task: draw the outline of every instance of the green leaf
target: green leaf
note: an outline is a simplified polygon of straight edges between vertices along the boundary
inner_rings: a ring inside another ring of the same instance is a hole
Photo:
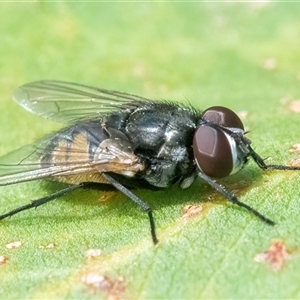
[[[11,101],[12,89],[26,82],[43,79],[67,80],[137,94],[148,98],[187,101],[201,110],[214,105],[226,106],[241,114],[254,149],[270,163],[286,164],[299,157],[299,152],[288,152],[292,145],[300,142],[299,127],[299,114],[290,109],[291,103],[299,98],[299,8],[297,4],[261,3],[148,3],[60,3],[36,2],[32,3],[2,3],[0,11],[0,57],[1,65],[0,89],[2,99],[0,103],[0,154],[4,154],[59,128],[60,124],[55,124],[28,113]],[[299,173],[290,171],[262,171],[252,162],[237,174],[219,182],[236,193],[241,200],[276,222],[277,226],[271,227],[263,223],[246,211],[229,203],[199,179],[188,190],[180,190],[177,186],[161,191],[136,190],[136,194],[153,208],[160,243],[156,246],[152,244],[147,214],[119,192],[77,191],[35,210],[27,211],[2,221],[0,225],[0,255],[4,261],[0,266],[0,299],[97,299],[101,298],[144,299],[273,298],[300,298],[299,276],[300,261],[298,249],[300,243],[299,210]],[[36,181],[12,186],[0,187],[0,214],[62,188],[63,184]],[[257,261],[257,255],[274,248],[277,240],[284,246],[275,253],[279,268],[274,268],[274,260]],[[101,249],[102,255],[89,259],[84,255],[88,249]],[[8,250],[7,244],[21,240],[21,247]],[[184,212],[188,204],[195,205],[195,215]],[[96,279],[98,286],[86,284]]]

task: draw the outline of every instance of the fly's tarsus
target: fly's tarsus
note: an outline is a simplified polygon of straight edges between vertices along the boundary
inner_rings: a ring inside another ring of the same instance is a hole
[[[263,160],[250,146],[250,155],[258,166],[262,169],[265,170],[300,170],[300,167],[296,166],[291,166],[281,165],[271,164],[269,165],[264,162],[264,158]]]

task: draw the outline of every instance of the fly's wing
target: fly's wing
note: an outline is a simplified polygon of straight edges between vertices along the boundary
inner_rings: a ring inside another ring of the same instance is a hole
[[[81,119],[93,118],[110,112],[114,110],[123,109],[133,109],[140,105],[141,102],[150,101],[150,100],[135,95],[109,90],[101,89],[79,84],[69,82],[49,80],[44,80],[25,84],[16,89],[13,96],[15,101],[27,110],[35,114],[54,121],[64,123],[71,123]]]
[[[122,144],[130,142],[125,137],[121,138],[118,133],[111,133],[111,139],[99,140],[99,147],[96,153],[90,154],[87,150],[88,141],[81,139],[74,140],[70,137],[69,142],[54,148],[49,147],[49,142],[54,138],[50,136],[40,140],[33,144],[25,146],[0,158],[0,186],[44,178],[56,178],[84,174],[94,174],[104,172],[112,172],[132,176],[139,170],[143,168],[131,149],[130,144],[126,147]],[[74,83],[59,81],[39,81],[23,85],[14,91],[14,100],[29,111],[45,118],[64,123],[71,123],[83,119],[95,118],[113,111],[123,109],[133,109],[137,107],[143,102],[150,100],[133,95],[119,92],[100,89]],[[115,134],[117,139],[113,138]]]
[[[101,182],[101,173],[106,172],[112,172],[128,176],[133,176],[139,171],[143,170],[144,167],[139,160],[133,153],[130,143],[123,134],[113,129],[110,133],[110,137],[99,141],[99,145],[92,154],[88,150],[89,141],[85,134],[80,134],[74,138],[70,137],[59,139],[59,134],[63,134],[63,132],[58,133],[51,137],[47,137],[38,141],[34,144],[25,146],[5,155],[0,158],[0,186],[40,179],[45,178],[72,183],[77,183],[89,181],[96,182]],[[65,180],[65,178],[73,178],[73,180]]]
[[[0,158],[0,186],[6,185],[33,180],[35,180],[51,176],[52,174],[56,172],[55,167],[42,167],[40,161],[42,154],[39,149],[33,145],[27,145],[5,155]]]
[[[42,166],[40,161],[42,156],[46,153],[46,138],[45,141],[41,141],[34,144],[24,146],[5,155],[0,158],[0,186],[6,185],[33,180],[44,178],[49,176],[55,172],[54,168],[50,166]]]

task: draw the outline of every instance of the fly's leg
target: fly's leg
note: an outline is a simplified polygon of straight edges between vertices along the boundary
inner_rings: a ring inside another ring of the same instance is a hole
[[[155,224],[151,207],[140,199],[138,197],[125,187],[109,175],[104,173],[102,173],[102,177],[104,178],[112,185],[121,192],[128,197],[138,205],[148,214],[150,225],[152,239],[154,244],[158,244],[158,240],[156,235]]]
[[[54,193],[50,195],[33,201],[29,204],[19,207],[11,211],[0,216],[0,220],[5,218],[10,217],[22,211],[30,209],[35,208],[65,195],[73,191],[81,188],[85,188],[92,189],[99,188],[99,184],[89,183],[90,182],[85,182],[77,185],[73,185]],[[110,176],[103,173],[102,176],[115,188],[119,190],[140,206],[148,215],[150,223],[151,233],[152,239],[154,244],[157,244],[158,242],[156,235],[155,225],[151,208],[144,202],[126,188],[117,181]],[[101,188],[108,189],[106,190],[111,190],[111,186],[106,184],[104,185],[100,184]]]
[[[300,170],[300,167],[294,166],[276,165],[269,165],[265,164],[264,160],[250,147],[249,146],[250,150],[250,155],[259,167],[264,170],[270,169],[271,170]]]
[[[236,196],[228,191],[221,185],[217,183],[217,182],[206,175],[200,172],[197,175],[203,179],[214,188],[214,189],[220,193],[231,202],[237,205],[246,209],[251,213],[257,217],[262,221],[268,224],[269,225],[275,225],[275,222],[274,222],[263,215],[251,207],[244,203],[238,200]]]
[[[2,215],[0,215],[0,220],[4,219],[5,218],[10,217],[22,211],[27,210],[32,208],[36,208],[51,201],[63,196],[77,189],[84,187],[84,183],[81,184],[75,185],[73,185],[68,187],[64,189],[58,191],[52,194],[42,198],[35,200],[34,200],[29,204],[19,207],[9,212]]]

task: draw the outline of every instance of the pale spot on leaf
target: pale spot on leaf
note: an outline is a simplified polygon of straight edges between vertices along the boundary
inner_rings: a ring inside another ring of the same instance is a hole
[[[8,260],[8,259],[6,256],[2,256],[1,254],[0,259],[0,265],[1,265],[5,264]]]
[[[271,268],[275,271],[278,271],[282,269],[287,259],[289,259],[291,255],[291,251],[286,248],[286,246],[283,241],[279,240],[277,240],[272,243],[267,251],[262,252],[255,255],[254,260],[257,262],[265,263],[269,264]]]
[[[6,244],[6,248],[9,249],[14,249],[18,248],[22,246],[22,242],[18,241],[13,241],[13,242]]]
[[[290,111],[296,113],[300,113],[300,100],[294,100],[296,101],[292,101],[289,105],[288,107]]]
[[[93,257],[97,257],[101,255],[102,253],[101,249],[90,249],[86,251],[85,252],[85,257],[89,258],[87,259],[92,259]]]

